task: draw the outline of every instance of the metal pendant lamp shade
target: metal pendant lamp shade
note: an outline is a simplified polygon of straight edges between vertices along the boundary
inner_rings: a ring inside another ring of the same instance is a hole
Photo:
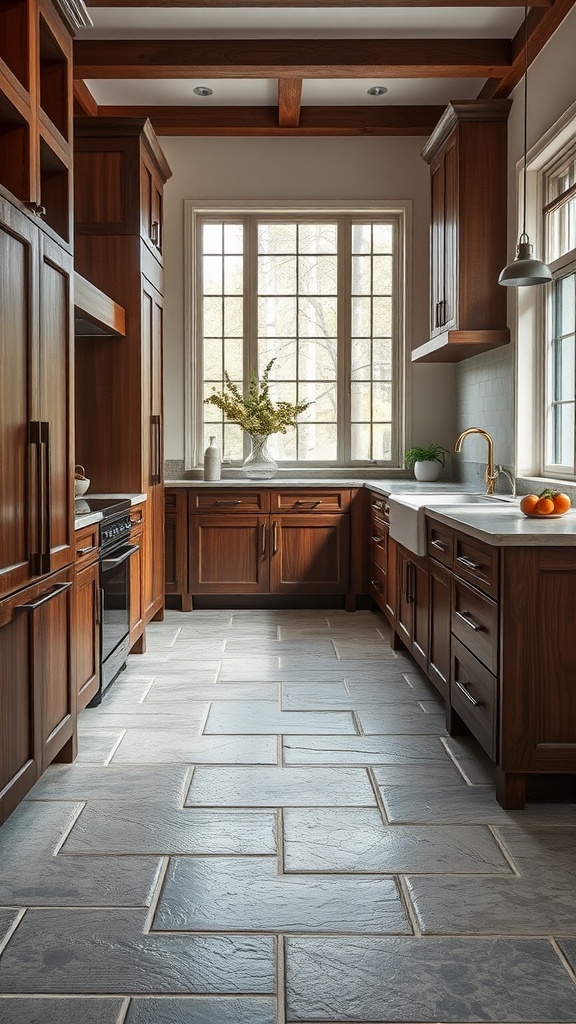
[[[517,287],[547,284],[553,279],[549,267],[543,262],[533,257],[533,249],[526,231],[526,217],[527,195],[526,187],[527,171],[527,105],[528,97],[527,84],[528,80],[527,25],[528,5],[525,3],[524,16],[524,56],[525,60],[524,81],[524,142],[523,165],[523,228],[517,244],[515,259],[500,272],[498,283],[507,287]]]

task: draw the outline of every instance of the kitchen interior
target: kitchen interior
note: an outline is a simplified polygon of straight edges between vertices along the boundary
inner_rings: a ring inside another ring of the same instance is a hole
[[[526,232],[539,259],[558,241],[544,230],[543,172],[572,154],[562,194],[566,249],[550,264],[571,289],[564,298],[559,446],[574,443],[574,183],[576,13],[572,0],[494,3],[374,4],[372,8],[203,4],[152,7],[76,0],[11,0],[0,7],[0,280],[0,1019],[7,1024],[279,1024],[506,1021],[555,1024],[576,1020],[575,726],[573,611],[576,601],[576,511],[534,519],[519,509],[523,495],[563,492],[576,504],[574,467],[554,472],[543,450],[545,298],[557,286],[500,287],[497,278]],[[220,479],[204,477],[195,390],[192,224],[197,216],[237,217],[256,210],[361,217],[392,212],[403,225],[402,339],[395,369],[402,394],[388,457],[280,466],[272,477],[249,478],[224,449]],[[442,450],[439,479],[420,482],[404,461],[406,450],[433,442]]]

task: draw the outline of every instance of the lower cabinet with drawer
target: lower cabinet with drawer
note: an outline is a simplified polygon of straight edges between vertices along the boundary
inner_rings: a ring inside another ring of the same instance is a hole
[[[271,596],[340,595],[348,602],[351,586],[350,553],[350,512],[353,494],[350,489],[298,488],[219,487],[166,489],[166,593],[180,595],[182,609],[191,608],[194,595],[267,595]],[[187,532],[184,540],[182,524],[185,498],[187,502]],[[183,550],[188,555],[183,568]]]
[[[95,524],[76,531],[75,535],[74,628],[73,661],[77,706],[78,711],[83,710],[100,688],[100,617],[101,613],[99,560],[99,525]]]
[[[576,602],[576,547],[492,546],[431,519],[427,519],[430,590],[430,646],[427,674],[447,700],[447,723],[451,735],[470,730],[496,765],[496,795],[503,808],[523,808],[528,776],[576,775],[576,637],[572,615]]]

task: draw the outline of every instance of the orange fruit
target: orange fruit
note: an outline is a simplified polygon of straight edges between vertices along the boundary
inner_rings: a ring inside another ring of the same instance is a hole
[[[555,513],[563,514],[571,507],[571,499],[564,492],[558,492],[553,496],[554,509]]]
[[[539,500],[538,496],[534,494],[530,494],[523,497],[520,504],[520,508],[522,512],[529,514],[534,513],[534,512]]]
[[[541,515],[548,515],[554,513],[554,502],[552,498],[544,497],[538,500],[534,510],[537,513]]]

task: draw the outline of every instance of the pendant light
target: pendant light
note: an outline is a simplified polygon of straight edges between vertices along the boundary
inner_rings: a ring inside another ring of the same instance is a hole
[[[533,258],[533,249],[526,230],[527,191],[526,187],[527,173],[527,114],[528,92],[528,29],[527,24],[528,4],[524,4],[524,95],[523,180],[523,223],[522,232],[519,238],[514,260],[504,268],[500,274],[498,284],[509,287],[516,287],[547,284],[553,279],[549,267],[540,260]]]

